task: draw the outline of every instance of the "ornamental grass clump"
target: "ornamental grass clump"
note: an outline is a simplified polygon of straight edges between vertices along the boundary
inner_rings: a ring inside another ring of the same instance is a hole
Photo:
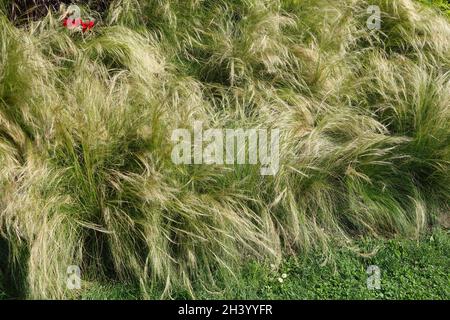
[[[19,25],[9,13],[14,1],[0,2],[0,249],[0,287],[16,283],[18,293],[31,298],[77,298],[81,292],[67,288],[67,267],[75,265],[82,270],[82,291],[98,280],[139,283],[144,297],[149,290],[156,290],[165,298],[184,291],[195,297],[196,286],[219,289],[219,280],[237,274],[246,261],[260,261],[278,264],[284,256],[319,247],[328,259],[330,242],[351,246],[354,237],[417,237],[449,213],[450,183],[450,22],[438,13],[411,0],[377,1],[354,0],[338,1],[325,0],[147,1],[117,0],[96,5],[79,3],[86,17],[96,16],[95,27],[88,32],[73,32],[62,25],[55,7]],[[219,164],[177,165],[171,160],[173,129],[191,129],[196,120],[208,128],[276,128],[280,130],[279,169],[273,176],[262,176],[257,165]],[[381,30],[370,30],[366,23],[370,4],[380,7]]]

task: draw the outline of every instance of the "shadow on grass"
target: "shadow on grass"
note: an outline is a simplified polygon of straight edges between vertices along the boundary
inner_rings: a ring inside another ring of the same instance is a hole
[[[11,255],[10,254],[11,248],[7,240],[0,236],[0,299],[23,299],[26,295],[26,260],[27,253],[22,250],[19,255],[20,257],[19,261],[14,262],[10,260]]]
[[[317,251],[304,255],[288,258],[278,267],[256,263],[249,263],[236,278],[216,279],[218,288],[205,288],[199,283],[194,288],[196,299],[311,299],[394,299],[407,300],[450,299],[450,289],[448,281],[448,268],[450,264],[450,236],[448,230],[437,230],[423,237],[420,241],[404,239],[386,240],[360,239],[357,244],[362,253],[376,251],[374,255],[359,254],[347,248],[334,247],[327,263],[323,264],[325,258],[323,254]],[[133,285],[116,283],[102,284],[93,283],[82,295],[82,299],[142,299],[143,297],[138,285]],[[370,265],[377,265],[381,271],[381,288],[377,290],[367,288],[368,275],[367,270]],[[191,299],[187,292],[175,292],[171,298],[176,299]],[[146,298],[159,299],[161,294],[156,290],[148,290]]]

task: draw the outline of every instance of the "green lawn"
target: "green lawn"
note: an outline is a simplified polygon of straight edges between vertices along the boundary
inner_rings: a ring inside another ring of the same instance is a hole
[[[371,257],[364,257],[356,254],[347,249],[336,248],[333,252],[333,258],[324,266],[320,266],[324,256],[313,253],[302,259],[291,259],[283,263],[278,271],[272,271],[270,267],[255,263],[248,266],[239,279],[234,281],[228,280],[228,284],[221,292],[213,293],[197,288],[197,294],[196,298],[201,299],[450,299],[450,279],[448,271],[450,266],[450,238],[449,231],[435,231],[432,236],[428,236],[419,241],[409,240],[373,240],[359,241],[358,246],[368,252],[378,249],[377,253]],[[138,287],[119,285],[93,285],[82,295],[82,299],[137,299],[141,298]],[[369,265],[377,265],[381,271],[381,290],[368,290],[366,282],[368,277],[366,270]],[[188,298],[187,294],[180,293],[175,298]],[[284,272],[287,276],[280,284],[279,279]],[[158,298],[157,294],[150,294],[149,298]]]
[[[228,285],[217,284],[225,289],[214,293],[196,287],[196,299],[450,299],[450,280],[448,271],[450,266],[450,231],[435,231],[432,236],[428,236],[419,241],[409,240],[363,240],[358,243],[359,247],[367,252],[378,250],[372,257],[364,257],[349,250],[336,248],[332,253],[332,259],[325,266],[321,266],[324,257],[312,252],[302,259],[292,258],[284,262],[278,270],[274,270],[269,266],[254,263],[246,267],[239,278],[233,281],[227,278]],[[81,294],[80,299],[139,299],[143,298],[138,286],[118,284],[114,285],[89,284],[89,288]],[[366,270],[369,265],[377,265],[381,271],[381,290],[368,290],[366,282],[368,277]],[[147,298],[157,299],[159,294],[149,292]],[[187,293],[180,292],[175,298],[188,298]],[[0,299],[11,298],[0,290]],[[283,274],[288,275],[281,284],[278,278]]]
[[[449,18],[450,16],[450,3],[447,1],[449,0],[419,0],[419,2],[435,7],[441,10],[445,13],[446,13]]]

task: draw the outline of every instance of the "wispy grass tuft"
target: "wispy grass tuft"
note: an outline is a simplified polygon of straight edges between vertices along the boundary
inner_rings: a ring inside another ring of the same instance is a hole
[[[0,234],[8,250],[0,266],[0,279],[15,274],[23,280],[22,293],[30,298],[78,298],[81,293],[66,289],[67,266],[81,266],[84,289],[99,279],[140,283],[143,294],[157,289],[166,298],[179,289],[195,297],[193,280],[214,291],[218,274],[225,279],[236,273],[246,260],[265,260],[276,264],[286,255],[319,247],[327,258],[331,240],[348,246],[356,236],[417,238],[422,232],[448,214],[450,143],[450,22],[432,10],[410,0],[380,1],[283,0],[187,1],[118,1],[97,3],[105,11],[96,13],[83,6],[85,13],[99,18],[93,32],[75,33],[63,28],[55,10],[19,26],[7,17],[10,0],[0,4]],[[190,127],[194,120],[202,120],[207,127],[281,129],[280,170],[274,177],[262,177],[254,166],[179,166],[171,163],[171,133],[174,128]],[[382,12],[382,30],[370,31],[366,26],[368,5],[379,5]]]

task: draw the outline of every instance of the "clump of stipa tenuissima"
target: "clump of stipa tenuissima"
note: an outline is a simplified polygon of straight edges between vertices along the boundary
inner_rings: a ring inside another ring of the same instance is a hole
[[[23,294],[33,298],[78,298],[79,291],[67,290],[67,266],[76,265],[81,268],[84,290],[94,281],[116,280],[141,284],[143,294],[154,289],[165,297],[185,291],[194,296],[198,284],[216,289],[222,279],[237,272],[247,260],[281,261],[282,256],[319,246],[327,256],[331,240],[348,244],[354,235],[417,237],[440,216],[448,215],[450,142],[449,21],[410,0],[380,1],[347,0],[225,1],[122,1],[114,1],[90,34],[71,33],[59,26],[58,18],[51,14],[22,28],[14,27],[2,13],[0,17],[0,241],[7,243],[9,259],[0,263],[0,267],[25,276]],[[254,166],[207,165],[181,166],[171,162],[171,130],[190,127],[196,119],[209,128],[280,128],[280,170],[272,177],[262,177]],[[378,5],[382,13],[382,30],[367,30],[367,6]]]

